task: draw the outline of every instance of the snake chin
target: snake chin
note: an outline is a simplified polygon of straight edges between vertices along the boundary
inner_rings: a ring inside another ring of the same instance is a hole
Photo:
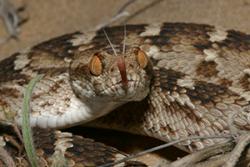
[[[98,95],[104,97],[110,96],[111,100],[118,102],[139,101],[145,98],[147,95],[149,91],[148,89],[141,81],[137,80],[129,80],[126,88],[121,82],[118,82],[106,88],[101,90],[99,94],[98,92]]]

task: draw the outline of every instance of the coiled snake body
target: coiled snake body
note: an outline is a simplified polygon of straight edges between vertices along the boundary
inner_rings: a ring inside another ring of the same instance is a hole
[[[45,75],[34,90],[31,105],[31,126],[45,128],[63,128],[81,124],[106,128],[111,128],[154,137],[167,142],[174,139],[179,139],[193,135],[203,136],[216,135],[229,132],[229,116],[233,115],[232,124],[242,130],[250,130],[249,114],[250,88],[250,36],[246,34],[232,30],[221,30],[209,25],[180,23],[163,23],[165,24],[139,25],[127,25],[125,29],[121,26],[107,28],[94,32],[76,32],[48,40],[22,52],[17,53],[0,62],[0,120],[21,123],[21,108],[24,88],[31,79],[38,74]],[[184,142],[177,146],[188,151],[192,152],[225,140],[226,139],[206,139]]]

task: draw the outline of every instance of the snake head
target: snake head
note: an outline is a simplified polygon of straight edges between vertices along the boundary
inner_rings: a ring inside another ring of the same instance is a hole
[[[97,52],[94,50],[90,50],[82,52],[77,53],[74,60],[71,64],[70,69],[70,78],[72,87],[76,95],[80,98],[84,100],[112,101],[117,102],[139,101],[146,97],[149,91],[150,87],[150,81],[152,77],[152,66],[149,58],[145,52],[138,47],[129,47],[131,48],[126,48],[126,52],[123,54],[120,48],[116,48],[116,53],[110,48],[105,48]]]

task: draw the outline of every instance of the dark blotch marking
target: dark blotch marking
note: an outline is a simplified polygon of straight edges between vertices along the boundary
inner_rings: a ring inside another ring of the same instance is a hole
[[[232,85],[233,82],[230,80],[223,78],[224,79],[220,79],[219,82],[222,86],[228,87]]]
[[[189,97],[193,100],[198,100],[202,102],[202,104],[206,104],[212,102],[214,102],[214,98],[218,97],[219,96],[226,95],[224,94],[232,95],[232,91],[231,93],[225,86],[221,85],[217,85],[212,83],[207,83],[202,81],[198,81],[196,82],[195,83],[195,89],[187,89],[187,93]]]
[[[14,54],[8,58],[4,59],[5,60],[0,61],[0,83],[2,82],[6,82],[14,80],[18,80],[22,86],[23,83],[24,84],[28,83],[28,78],[27,76],[20,73],[21,70],[15,70],[15,65],[14,60],[15,62],[16,58],[19,54],[20,53],[16,53]]]
[[[67,51],[76,49],[80,46],[72,46],[72,44],[68,41],[74,39],[75,34],[76,35],[80,35],[82,33],[78,32],[76,32],[74,33],[68,34],[58,37],[52,39],[44,42],[37,45],[32,48],[33,51],[41,51],[49,53],[53,55],[58,56],[64,58],[64,57],[73,56]]]
[[[212,26],[207,25],[203,24],[181,23],[164,23],[162,27],[162,29],[159,36],[147,37],[145,38],[151,39],[153,44],[162,45],[173,45],[177,43],[180,43],[182,38],[186,38],[190,41],[190,45],[192,45],[198,49],[201,50],[205,49],[210,48],[212,44],[209,40],[209,37],[208,32],[210,32],[214,31],[214,27]],[[174,40],[172,42],[172,39],[176,39]]]
[[[209,61],[209,62],[206,61],[202,61],[198,66],[196,70],[196,73],[199,75],[209,78],[217,75],[218,73],[218,72],[216,68],[217,64],[213,61]]]
[[[222,41],[219,42],[215,42],[221,47],[225,47],[231,49],[237,49],[241,51],[245,51],[250,49],[250,35],[237,31],[233,30],[228,30],[227,32],[228,34],[226,39]]]
[[[250,75],[246,74],[240,79],[240,81],[239,82],[244,89],[246,90],[250,90],[250,85],[249,78],[250,80]]]
[[[212,48],[212,42],[207,40],[205,41],[200,41],[200,43],[197,43],[193,45],[193,46],[202,52],[203,52],[204,49],[207,49]]]
[[[34,128],[33,131],[33,136],[34,142],[36,149],[42,149],[45,153],[45,155],[50,156],[54,153],[54,146],[55,148],[54,142],[57,140],[54,133],[54,130],[42,129],[38,128]]]
[[[149,39],[150,40],[150,44],[159,46],[170,45],[171,45],[170,38],[166,36],[162,36],[160,35],[158,36],[149,36],[145,37],[145,39]]]
[[[193,35],[207,35],[207,32],[211,32],[214,31],[214,26],[212,26],[204,24],[186,23],[164,23],[162,29],[161,34],[162,34],[166,33],[175,35],[177,33],[181,33]]]
[[[156,70],[154,71],[153,86],[155,87],[159,87],[164,91],[169,91],[171,92],[175,90],[179,90],[179,86],[177,84],[177,80],[182,78],[186,75],[180,72],[176,71],[175,71],[171,69],[166,69],[162,68],[158,70]]]
[[[21,97],[20,96],[19,91],[17,89],[13,88],[4,88],[0,89],[0,94],[3,96],[17,98]]]
[[[112,147],[106,145],[102,143],[96,142],[92,139],[84,138],[80,136],[73,136],[73,142],[72,140],[73,146],[73,147],[68,148],[65,156],[68,160],[69,158],[74,160],[76,164],[76,166],[79,164],[85,166],[97,166],[102,165],[109,162],[113,162],[116,154],[120,152],[119,151]]]

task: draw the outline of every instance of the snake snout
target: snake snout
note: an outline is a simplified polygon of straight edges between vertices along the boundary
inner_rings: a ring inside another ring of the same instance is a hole
[[[126,66],[125,61],[123,56],[119,56],[117,59],[117,66],[119,70],[120,73],[122,86],[124,90],[127,90],[128,86],[128,81],[127,77]]]
[[[122,85],[122,87],[126,92],[128,88],[128,83],[127,70],[125,60],[123,56],[118,56],[113,66],[111,67],[109,71],[111,74],[112,75],[117,78],[118,77],[119,77],[119,81],[116,83],[121,83]]]

